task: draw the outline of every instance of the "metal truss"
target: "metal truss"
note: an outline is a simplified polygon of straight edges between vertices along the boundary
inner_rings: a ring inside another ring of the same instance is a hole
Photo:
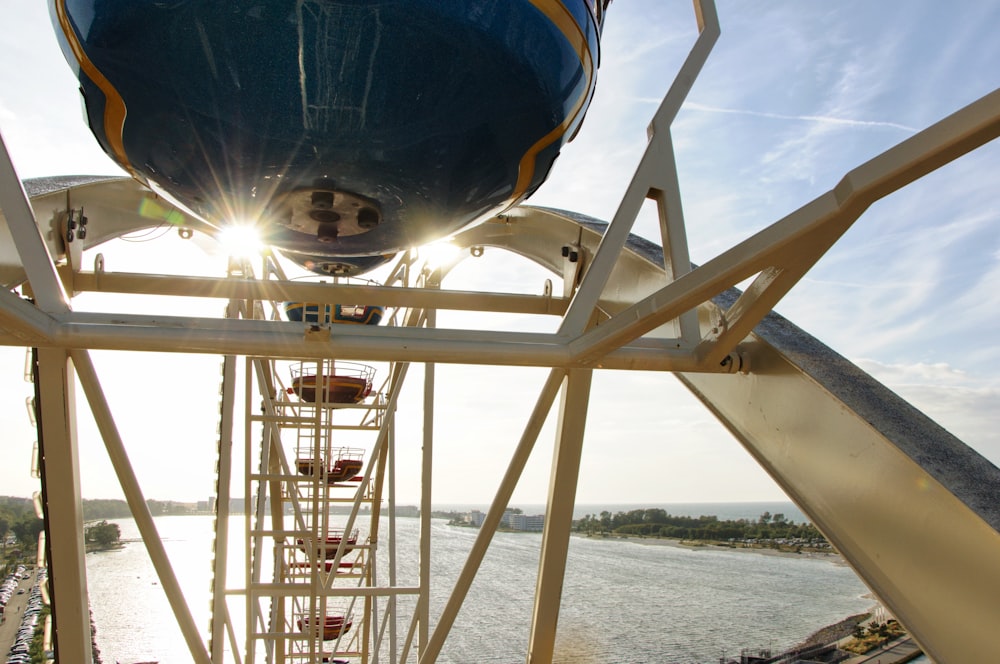
[[[211,643],[202,640],[180,593],[87,353],[90,348],[197,353],[225,356],[220,451],[231,442],[236,359],[316,361],[331,359],[392,362],[397,378],[409,362],[425,364],[424,491],[422,553],[429,553],[434,363],[530,366],[550,369],[478,537],[441,617],[428,616],[429,566],[420,569],[417,615],[401,648],[385,647],[395,661],[435,662],[548,414],[560,393],[559,421],[527,662],[551,663],[592,374],[600,368],[674,372],[736,436],[824,533],[936,661],[988,661],[994,654],[993,630],[1000,620],[995,591],[1000,585],[1000,508],[995,504],[1000,470],[830,350],[770,310],[872,203],[1000,135],[1000,91],[995,91],[846,174],[835,188],[699,267],[690,264],[669,127],[720,31],[713,3],[695,2],[700,36],[649,127],[649,145],[610,225],[571,213],[523,206],[457,234],[450,242],[463,251],[450,265],[422,264],[413,250],[400,259],[392,285],[305,284],[284,279],[268,261],[259,279],[242,272],[228,279],[119,273],[82,269],[82,251],[116,236],[154,223],[133,213],[141,203],[169,206],[128,178],[30,183],[30,197],[4,150],[0,154],[0,281],[0,345],[38,347],[36,387],[44,445],[49,554],[58,612],[56,632],[60,656],[85,664],[90,661],[72,375],[77,373],[121,483],[195,662],[218,662],[232,623],[226,614],[225,548],[217,562]],[[536,296],[440,290],[440,284],[458,260],[480,255],[487,246],[526,256],[562,279],[563,290]],[[230,318],[74,312],[70,298],[81,291],[230,298]],[[399,324],[387,326],[306,325],[269,319],[261,304],[290,300],[319,303],[378,302],[397,311]],[[553,333],[476,331],[437,328],[435,312],[444,309],[548,315],[562,319]],[[659,247],[629,234],[645,201],[655,200],[662,230]],[[209,231],[198,221],[170,208],[170,219],[187,234]],[[391,414],[388,410],[375,448],[387,450],[379,462],[390,463]],[[254,482],[291,480],[266,462]],[[396,629],[374,612],[371,634]],[[256,365],[256,387],[270,385],[266,365]],[[388,466],[370,465],[368,473],[389,473]],[[284,592],[274,586],[260,591],[279,598]],[[220,473],[233,470],[220,455]],[[86,235],[78,232],[86,209]],[[229,479],[220,475],[220,498]],[[743,293],[734,286],[752,278]]]

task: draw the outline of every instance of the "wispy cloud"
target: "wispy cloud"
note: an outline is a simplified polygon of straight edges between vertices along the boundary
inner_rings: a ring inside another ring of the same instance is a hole
[[[999,15],[994,3],[980,1],[958,11],[944,3],[721,3],[723,35],[673,129],[692,254],[700,263],[829,188],[851,168],[997,85],[993,67],[1000,41],[989,38]],[[998,214],[989,181],[1000,156],[999,142],[987,158],[952,168],[952,176],[910,186],[898,197],[907,203],[883,202],[871,210],[778,308],[782,313],[848,357],[876,358],[858,364],[989,458],[1000,459],[995,411],[1000,395],[991,370],[1000,360],[997,308],[1000,301]],[[704,407],[667,376],[597,372],[579,498],[586,502],[626,497],[633,501],[765,499],[781,492]],[[695,36],[690,4],[636,0],[614,5],[605,29],[597,95],[579,138],[563,150],[549,181],[530,201],[610,219],[646,145],[645,127]],[[23,64],[0,71],[6,91],[0,114],[8,144],[28,175],[59,171],[101,172],[103,156],[81,120],[75,84],[56,46],[44,4],[31,6],[32,30],[10,21],[0,32],[0,44],[9,61]],[[436,493],[453,500],[491,497],[540,383],[531,371],[495,373],[485,366],[455,370],[442,366],[437,373],[442,392],[435,444]],[[547,276],[513,261],[494,261],[493,250],[468,265],[465,283],[488,289],[538,293]],[[0,479],[9,488],[27,466],[34,432],[23,423],[23,389],[7,401],[17,407],[9,419],[20,427],[3,448],[18,466]],[[550,423],[541,437],[519,499],[527,502],[544,501],[553,436]],[[160,442],[135,453],[137,469],[149,483],[178,475],[147,452],[171,448]],[[400,468],[419,468],[419,444],[400,444],[400,455],[414,454]],[[609,479],[607,460],[644,459]],[[407,404],[420,403],[420,367],[411,375]],[[0,356],[11,376],[21,371],[22,351]],[[417,413],[399,428],[411,442],[423,423]],[[144,440],[160,429],[140,420],[129,437]],[[210,490],[210,459],[189,483]],[[490,320],[490,329],[529,329],[529,322]],[[210,407],[197,430],[213,431],[219,415]],[[656,240],[657,229],[640,218],[635,231]],[[442,311],[441,326],[466,324]],[[110,474],[87,469],[91,483]],[[411,476],[408,495],[420,494]]]
[[[711,106],[694,102],[688,102],[684,104],[684,109],[713,113],[741,115],[745,116],[787,121],[809,122],[821,124],[863,128],[893,129],[909,133],[916,133],[918,129],[894,122],[861,120],[821,115],[792,115],[743,109],[725,108]]]
[[[883,363],[869,358],[856,361],[861,368],[886,385],[994,464],[1000,465],[1000,432],[995,425],[995,408],[1000,399],[1000,387],[983,383],[977,378],[943,363]]]

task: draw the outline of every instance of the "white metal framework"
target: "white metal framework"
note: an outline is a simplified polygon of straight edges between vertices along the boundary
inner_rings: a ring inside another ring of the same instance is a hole
[[[413,251],[404,255],[384,286],[287,281],[273,258],[257,266],[234,261],[227,279],[87,271],[80,265],[81,250],[149,223],[132,212],[154,195],[129,179],[56,180],[33,184],[30,198],[5,152],[0,153],[0,280],[0,344],[36,348],[36,392],[48,528],[47,554],[54,587],[56,648],[61,662],[91,662],[72,375],[78,378],[194,662],[316,662],[333,653],[357,662],[435,662],[557,395],[559,420],[527,662],[551,662],[592,376],[596,369],[634,369],[673,372],[715,413],[817,525],[937,662],[988,661],[994,656],[1000,582],[1000,470],[860,371],[770,310],[872,202],[1000,135],[1000,91],[992,93],[848,173],[834,189],[698,268],[689,263],[669,126],[719,32],[714,7],[708,0],[696,3],[700,37],[650,126],[648,148],[613,220],[607,225],[564,212],[522,206],[453,237],[464,258],[495,246],[527,257],[562,277],[563,290],[539,296],[439,290],[451,266],[422,265]],[[190,615],[90,360],[91,348],[198,353],[222,356],[217,537],[212,624],[206,639]],[[550,371],[477,538],[441,616],[428,616],[434,363],[489,364],[547,367]],[[397,583],[392,539],[378,541],[380,519],[394,519],[394,415],[401,384],[412,361],[425,364],[420,574],[412,587]],[[89,292],[226,297],[231,301],[225,318],[79,313],[70,308],[70,294]],[[243,489],[251,504],[245,520],[246,576],[239,588],[226,585],[228,511],[237,393],[246,395]],[[285,371],[294,365],[316,380],[339,373],[334,362],[389,363],[369,395],[355,404],[330,403],[318,392],[306,400]],[[378,327],[282,322],[273,311],[286,300],[314,303],[379,302],[390,312],[388,323]],[[485,332],[436,328],[439,309],[547,314],[562,317],[555,333]],[[645,200],[653,199],[660,214],[662,249],[629,234]],[[413,600],[413,621],[398,625],[397,602]],[[348,430],[370,437],[361,447],[341,443]],[[188,233],[204,230],[197,220],[174,213]],[[332,639],[322,638],[315,626],[332,616]],[[82,208],[87,212],[87,234],[78,233]],[[742,294],[734,285],[753,278]],[[883,536],[890,522],[897,537]]]

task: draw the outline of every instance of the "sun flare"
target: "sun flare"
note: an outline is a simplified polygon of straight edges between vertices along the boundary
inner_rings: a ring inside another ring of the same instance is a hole
[[[227,255],[235,257],[248,258],[258,256],[263,248],[263,243],[257,228],[253,224],[237,223],[223,228],[216,237],[220,245]]]

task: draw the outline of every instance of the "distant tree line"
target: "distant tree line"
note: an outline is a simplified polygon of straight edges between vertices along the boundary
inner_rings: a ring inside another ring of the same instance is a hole
[[[592,534],[608,534],[631,535],[705,541],[799,539],[810,541],[815,540],[826,541],[820,533],[812,524],[789,521],[782,513],[772,514],[765,512],[757,519],[719,520],[717,516],[674,516],[659,508],[648,508],[613,513],[604,510],[598,515],[590,514],[574,522],[574,531]]]
[[[127,504],[124,500],[104,499],[85,499],[83,502],[83,514],[84,520],[88,520],[115,518],[129,518],[132,516]]]
[[[131,518],[132,514],[125,500],[103,499],[84,499],[83,504],[84,520],[119,518]],[[190,509],[186,505],[172,501],[162,501],[147,499],[146,504],[152,516],[190,514]]]
[[[6,559],[8,540],[12,534],[16,541],[21,555],[34,555],[35,550],[34,545],[37,541],[39,533],[44,529],[44,522],[36,516],[32,499],[27,498],[0,496],[0,557]],[[103,519],[128,518],[132,516],[127,504],[124,500],[99,499],[84,499],[83,504],[83,517],[85,521]],[[187,506],[171,501],[146,500],[152,516],[183,514],[190,513]]]
[[[8,540],[12,534],[19,544],[25,544],[30,546],[19,546],[18,550],[23,555],[29,553],[34,556],[35,551],[34,544],[38,539],[38,535],[43,529],[43,522],[35,516],[34,507],[31,500],[26,498],[0,497],[0,544],[0,553],[6,561]]]
[[[83,518],[87,521],[98,519],[131,518],[132,514],[126,501],[118,499],[85,499],[82,501],[83,507]],[[146,503],[152,516],[187,514],[191,511],[187,505],[173,501],[161,501],[147,498]],[[0,516],[4,513],[6,506],[12,505],[18,506],[10,509],[34,514],[31,500],[26,498],[0,497]]]

